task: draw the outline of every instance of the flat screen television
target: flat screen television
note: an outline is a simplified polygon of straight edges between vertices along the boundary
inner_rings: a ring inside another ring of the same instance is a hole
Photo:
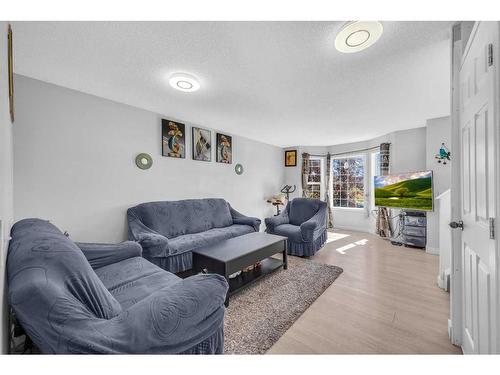
[[[432,171],[422,171],[420,172],[414,172],[374,177],[375,201],[375,206],[382,207],[406,209],[410,210],[433,211],[433,188]]]

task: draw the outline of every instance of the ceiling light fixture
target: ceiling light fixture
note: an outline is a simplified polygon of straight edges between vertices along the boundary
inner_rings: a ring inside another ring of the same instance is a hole
[[[200,87],[200,85],[196,78],[191,75],[184,73],[177,73],[172,75],[169,80],[169,84],[174,88],[181,91],[186,92],[192,92],[197,91]]]
[[[347,22],[338,33],[335,40],[335,46],[338,51],[345,53],[351,53],[358,52],[367,48],[374,44],[379,39],[383,32],[383,27],[381,23],[377,21],[354,21],[350,22]]]

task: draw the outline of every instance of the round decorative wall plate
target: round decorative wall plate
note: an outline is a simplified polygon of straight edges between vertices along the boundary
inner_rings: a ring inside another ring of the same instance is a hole
[[[141,153],[137,155],[135,159],[135,162],[138,168],[145,170],[151,168],[151,167],[153,163],[152,157],[148,154],[144,153]]]
[[[242,165],[239,163],[235,165],[235,173],[239,175],[243,174],[244,169]]]

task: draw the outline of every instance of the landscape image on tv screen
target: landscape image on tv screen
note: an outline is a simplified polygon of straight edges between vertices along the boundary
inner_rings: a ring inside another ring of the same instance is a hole
[[[419,210],[433,211],[432,171],[425,171],[423,172],[414,172],[396,175],[378,176],[374,177],[375,197],[375,205],[392,208],[399,208]]]

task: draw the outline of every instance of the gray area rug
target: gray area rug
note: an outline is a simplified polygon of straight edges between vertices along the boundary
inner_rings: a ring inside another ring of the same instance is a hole
[[[225,341],[224,348],[225,354],[263,354],[271,347],[302,314],[335,280],[344,271],[339,267],[318,263],[306,259],[288,256],[288,270],[281,269],[267,276],[231,297],[229,306],[226,311],[225,320]]]

